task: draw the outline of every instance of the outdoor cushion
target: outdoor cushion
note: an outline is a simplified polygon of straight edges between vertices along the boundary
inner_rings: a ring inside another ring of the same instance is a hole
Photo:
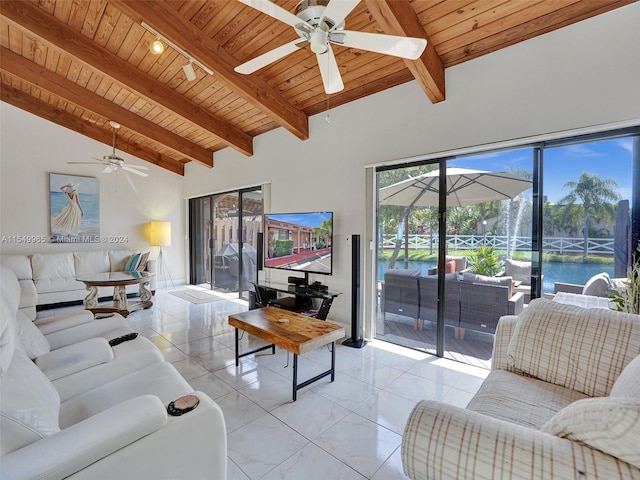
[[[541,431],[586,444],[640,468],[640,412],[640,400],[629,398],[609,398],[605,397],[579,400],[562,409],[542,427]]]
[[[509,291],[509,299],[512,295],[513,285],[513,278],[509,276],[496,277],[492,277],[465,272],[463,275],[463,282],[486,284],[487,285],[503,286],[508,287]]]
[[[640,352],[640,325],[636,315],[602,309],[586,309],[545,299],[534,299],[518,318],[507,352],[510,370],[524,373],[539,379],[585,393],[590,396],[608,396],[614,382],[624,369]]]
[[[616,380],[611,390],[610,397],[628,397],[640,399],[640,354],[626,366],[620,375]]]
[[[597,274],[590,278],[583,288],[582,293],[583,295],[587,295],[603,297],[608,297],[610,293],[610,280],[609,275],[605,272]]]
[[[531,281],[531,262],[525,261],[518,261],[510,259],[505,259],[505,276],[511,276],[514,281],[518,281],[522,282],[522,285],[530,285]]]
[[[447,274],[454,273],[456,270],[456,264],[455,260],[451,260],[451,261],[446,262],[445,267],[445,273]]]

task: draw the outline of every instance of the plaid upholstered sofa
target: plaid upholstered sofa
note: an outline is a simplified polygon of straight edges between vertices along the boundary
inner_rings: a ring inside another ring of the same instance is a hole
[[[602,309],[587,309],[537,298],[519,316],[504,316],[499,322],[495,337],[492,370],[477,393],[465,409],[434,401],[420,401],[409,416],[402,441],[402,458],[405,474],[412,479],[472,479],[477,480],[502,478],[527,479],[640,479],[640,316]]]

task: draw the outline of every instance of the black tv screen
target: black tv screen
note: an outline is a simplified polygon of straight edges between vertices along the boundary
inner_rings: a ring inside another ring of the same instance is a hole
[[[272,213],[264,214],[265,247],[264,262],[264,267],[312,273],[332,275],[332,246],[333,212],[308,212],[306,213]]]

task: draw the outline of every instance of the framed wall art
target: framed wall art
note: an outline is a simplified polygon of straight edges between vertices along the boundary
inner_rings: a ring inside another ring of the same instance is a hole
[[[50,242],[55,243],[98,243],[100,239],[99,204],[99,180],[94,177],[49,173],[50,232]]]

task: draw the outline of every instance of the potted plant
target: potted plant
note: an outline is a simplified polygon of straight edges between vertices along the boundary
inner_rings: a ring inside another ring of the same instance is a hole
[[[468,261],[472,272],[480,275],[491,276],[495,276],[502,270],[503,266],[502,262],[500,260],[497,252],[493,246],[480,246],[474,251],[472,251],[468,257]]]
[[[639,245],[635,256],[635,260],[625,280],[621,281],[618,289],[614,290],[610,298],[613,304],[612,309],[619,311],[636,314],[640,314],[640,247]]]

